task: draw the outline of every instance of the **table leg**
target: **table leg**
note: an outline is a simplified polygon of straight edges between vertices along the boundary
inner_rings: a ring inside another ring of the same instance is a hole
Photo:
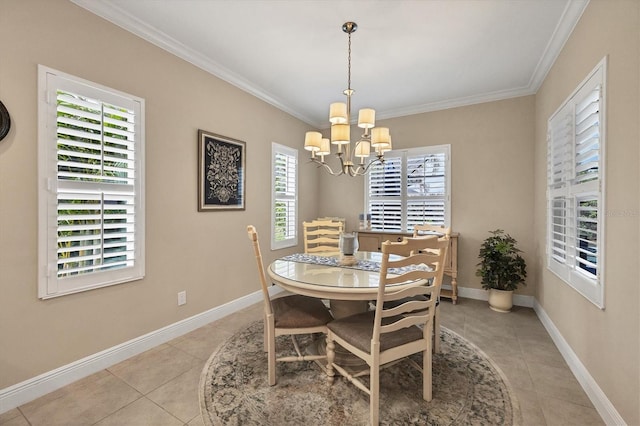
[[[356,301],[334,300],[330,300],[330,307],[332,314],[335,319],[339,319],[355,314],[365,312],[369,309],[369,301]]]
[[[333,317],[337,319],[360,313],[365,312],[369,309],[369,300],[359,301],[333,300],[330,300],[330,307]],[[336,363],[349,371],[358,372],[366,369],[367,365],[364,361],[350,352],[336,344],[334,349]],[[321,353],[326,353],[326,340],[321,338],[318,342],[318,351]]]
[[[359,313],[366,312],[369,308],[369,301],[358,301],[330,300],[330,307],[333,317],[337,319]],[[336,343],[334,352],[335,356],[334,362],[353,373],[357,373],[368,369],[367,365],[364,361]],[[326,340],[324,335],[313,343],[307,350],[313,355],[326,354]],[[318,364],[324,369],[325,367],[318,360]]]

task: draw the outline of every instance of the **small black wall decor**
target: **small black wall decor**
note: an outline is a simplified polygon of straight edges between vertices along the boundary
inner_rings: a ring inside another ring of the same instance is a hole
[[[198,135],[199,156],[198,179],[198,211],[229,210],[245,210],[245,142],[208,132],[200,129]]]

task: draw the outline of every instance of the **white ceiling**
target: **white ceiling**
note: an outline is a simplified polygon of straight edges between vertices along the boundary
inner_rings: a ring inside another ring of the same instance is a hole
[[[343,90],[347,87],[347,35],[340,29],[345,21],[355,21],[359,28],[352,36],[352,65],[353,111],[367,106],[376,109],[378,119],[394,117],[535,93],[587,4],[587,0],[195,0],[70,0],[75,3],[314,126],[324,128],[328,126],[328,104],[344,100]]]

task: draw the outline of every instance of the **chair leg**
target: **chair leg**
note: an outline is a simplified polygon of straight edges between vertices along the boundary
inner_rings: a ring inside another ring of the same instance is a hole
[[[265,321],[265,325],[267,328],[267,340],[266,342],[267,346],[268,368],[268,375],[269,385],[272,386],[276,384],[276,370],[275,335],[275,326],[273,322],[273,316],[268,320],[270,321]]]
[[[370,425],[375,426],[379,424],[379,396],[380,386],[379,382],[380,376],[380,368],[379,364],[376,366],[371,366],[370,377]]]
[[[268,320],[266,314],[264,317],[263,324],[264,328],[263,333],[263,348],[264,352],[268,352]]]
[[[423,399],[428,402],[432,400],[432,351],[430,338],[427,342],[427,348],[423,352]]]
[[[437,305],[435,309],[434,322],[433,345],[435,354],[436,353],[440,353],[441,349],[440,348],[440,307],[438,306]]]
[[[329,383],[333,383],[335,374],[334,370],[333,363],[335,359],[335,344],[332,338],[330,330],[326,338],[326,345],[327,365],[326,370]]]

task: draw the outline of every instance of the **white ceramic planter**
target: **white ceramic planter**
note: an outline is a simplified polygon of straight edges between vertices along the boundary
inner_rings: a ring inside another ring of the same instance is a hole
[[[506,313],[510,312],[513,305],[513,291],[508,291],[493,289],[489,289],[489,307],[493,310],[497,312]]]

